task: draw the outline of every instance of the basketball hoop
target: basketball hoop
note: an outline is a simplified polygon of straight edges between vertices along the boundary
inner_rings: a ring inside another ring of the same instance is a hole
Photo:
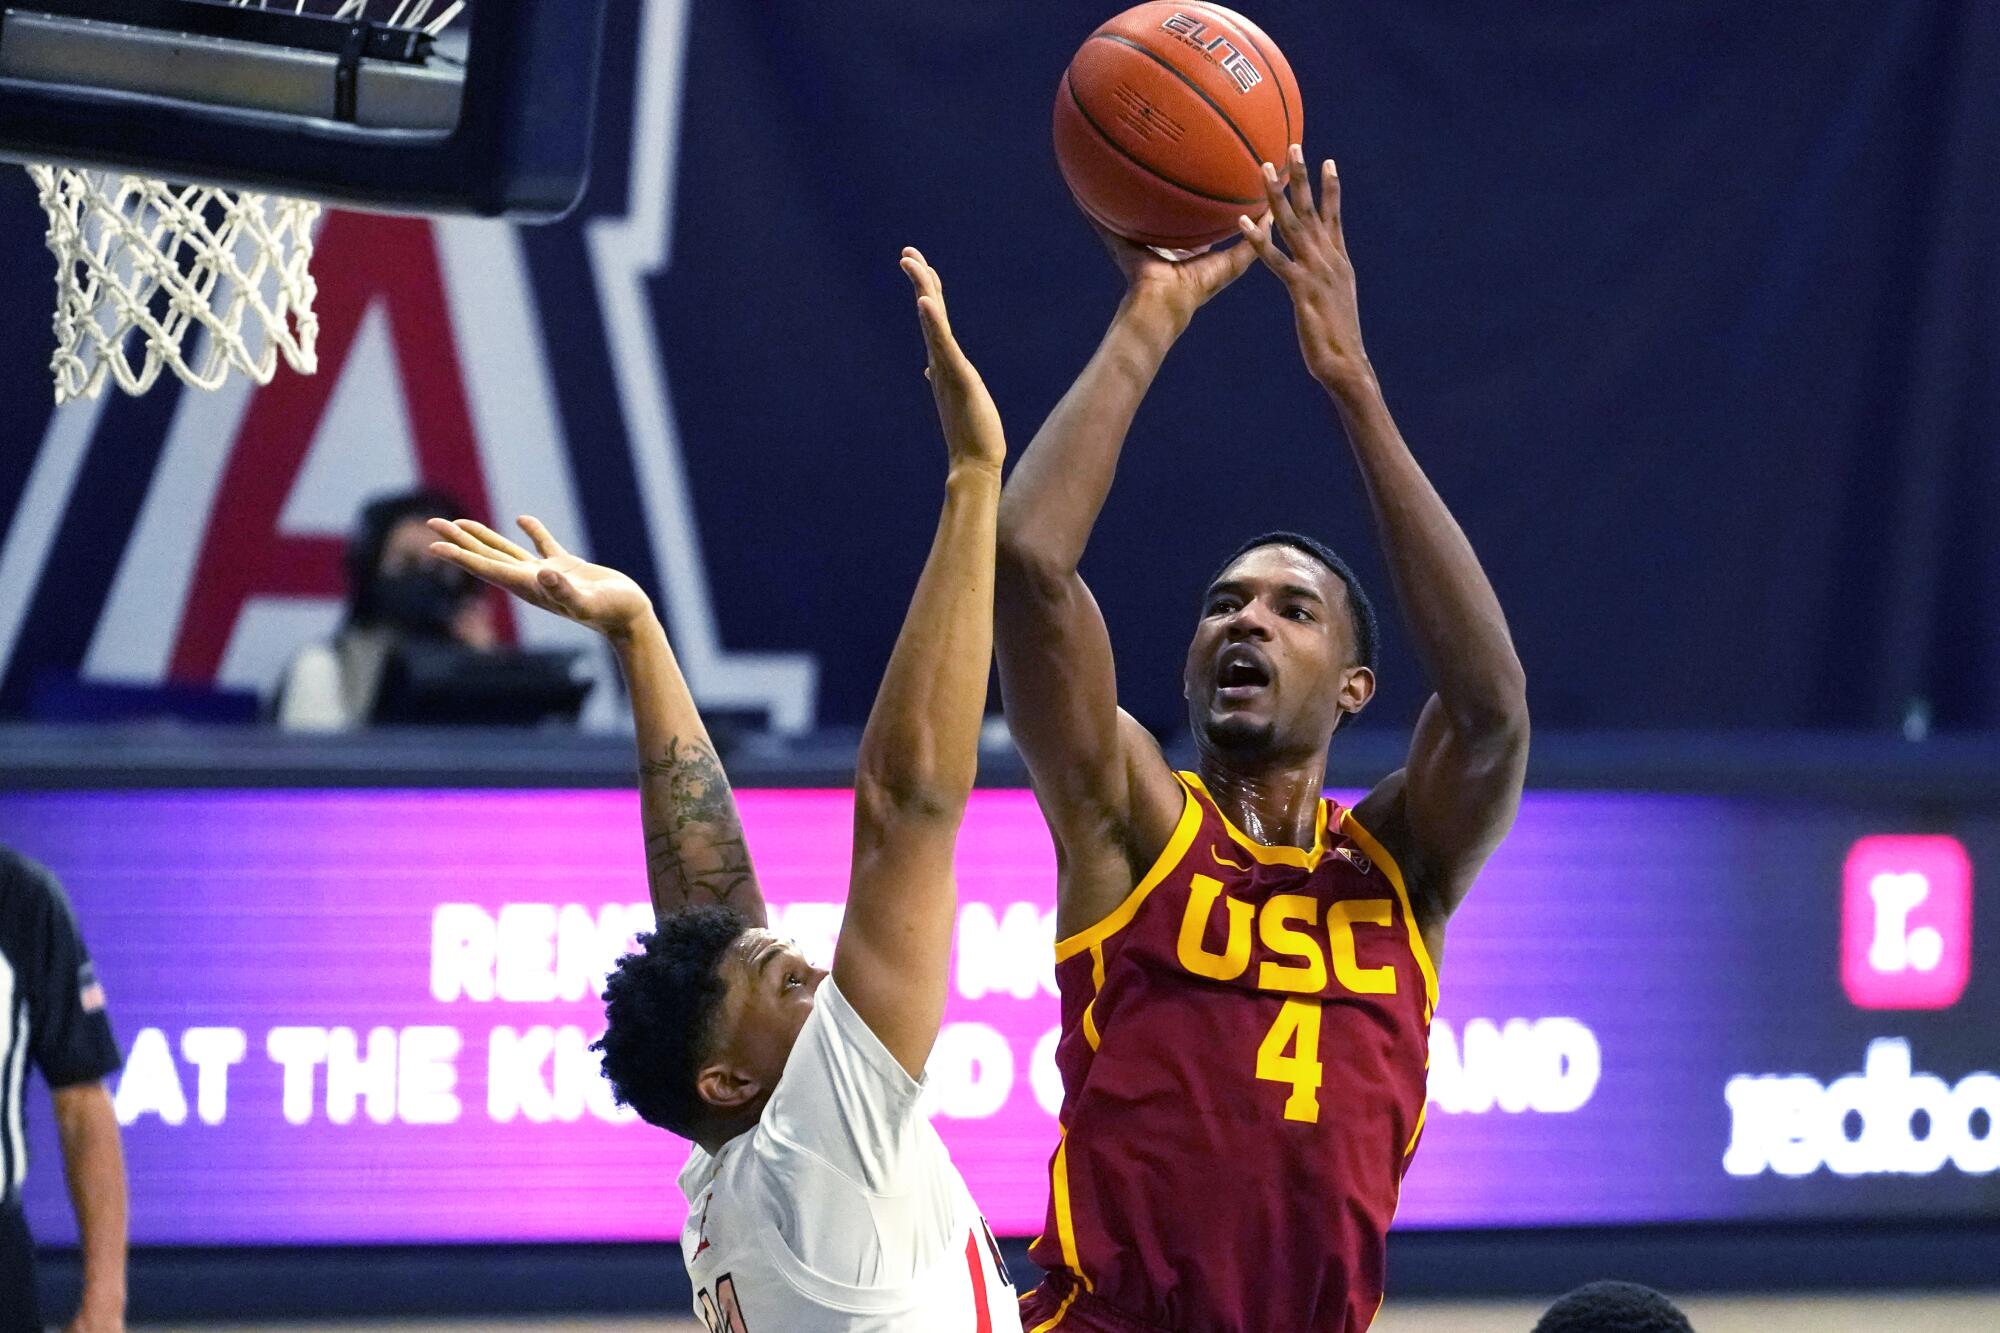
[[[306,375],[316,371],[312,229],[321,208],[317,202],[195,185],[179,186],[135,175],[33,164],[28,169],[49,219],[47,243],[57,262],[53,368],[56,402],[97,396],[108,376],[127,394],[144,394],[166,369],[191,386],[214,391],[236,370],[263,385],[272,379],[280,353],[291,368]]]
[[[0,160],[28,165],[48,218],[47,244],[57,261],[55,399],[97,396],[107,380],[136,395],[168,372],[190,385],[211,390],[235,373],[268,383],[281,360],[303,374],[314,370],[312,234],[322,204],[410,213],[551,222],[573,210],[585,191],[607,0],[7,0],[0,4]]]
[[[186,184],[115,170],[35,163],[27,165],[48,218],[47,245],[57,261],[53,369],[56,403],[98,396],[107,378],[132,395],[145,393],[166,370],[194,388],[216,390],[234,371],[264,385],[272,380],[279,358],[300,374],[316,371],[312,234],[322,206],[312,199],[205,184]],[[432,18],[433,0],[399,0],[385,24],[366,21],[367,0],[338,0],[338,10],[319,17],[376,39],[373,48],[351,39],[344,88],[346,119],[352,119],[362,54],[379,55],[386,29],[432,39],[465,8],[455,2]],[[240,37],[215,36],[216,4],[162,12],[156,0],[150,6],[154,28],[128,28],[119,41],[173,43],[222,65],[258,54]],[[60,28],[53,17],[46,32],[30,29],[58,58],[81,46],[106,42],[102,28]],[[303,0],[286,0],[281,24],[295,15],[310,18]],[[411,42],[400,58],[409,63],[428,53],[428,45]],[[231,0],[235,11],[266,10],[267,0]],[[120,12],[147,10],[149,0],[116,0]],[[70,16],[86,22],[105,6],[98,0]],[[455,85],[448,115],[456,116]]]

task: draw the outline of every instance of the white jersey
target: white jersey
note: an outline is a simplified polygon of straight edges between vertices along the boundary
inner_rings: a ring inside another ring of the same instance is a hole
[[[679,1179],[690,1208],[682,1245],[698,1317],[712,1333],[1021,1333],[1017,1302],[986,1224],[938,1134],[918,1108],[922,1085],[905,1071],[828,978],[824,982],[757,1127],[729,1141],[717,1155],[695,1146]]]

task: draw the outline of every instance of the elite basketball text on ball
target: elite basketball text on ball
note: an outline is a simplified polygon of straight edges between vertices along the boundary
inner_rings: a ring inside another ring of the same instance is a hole
[[[1120,13],[1091,34],[1073,58],[1056,93],[1053,138],[1062,175],[1081,208],[1109,230],[1142,244],[1191,250],[1231,236],[1237,216],[1263,212],[1262,163],[1269,162],[1286,171],[1289,145],[1302,140],[1302,104],[1292,69],[1274,42],[1246,17],[1214,4],[1146,3]]]

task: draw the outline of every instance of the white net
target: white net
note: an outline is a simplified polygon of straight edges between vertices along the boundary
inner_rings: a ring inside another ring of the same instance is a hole
[[[214,390],[234,370],[268,384],[280,357],[303,374],[316,369],[312,230],[321,206],[308,200],[160,181],[124,174],[36,164],[29,167],[49,219],[47,245],[58,261],[53,367],[56,402],[97,395],[108,377],[130,394],[144,393],[166,369],[191,385]]]
[[[97,396],[108,378],[129,394],[145,393],[166,369],[192,386],[214,390],[234,371],[268,384],[280,358],[301,374],[316,370],[312,234],[321,206],[310,200],[201,185],[178,185],[130,174],[47,165],[29,166],[49,221],[47,244],[57,261],[54,370],[56,402]],[[421,30],[436,38],[466,9],[464,0],[229,0],[236,5],[358,21],[386,8],[388,26]]]

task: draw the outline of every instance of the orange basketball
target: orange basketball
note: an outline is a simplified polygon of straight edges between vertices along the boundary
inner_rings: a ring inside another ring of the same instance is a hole
[[[1143,3],[1102,24],[1075,54],[1058,89],[1054,111],[1054,144],[1063,177],[1080,206],[1109,230],[1142,244],[1186,250],[1206,246],[1233,234],[1238,215],[1259,216],[1265,208],[1260,168],[1266,160],[1287,173],[1289,144],[1302,141],[1302,104],[1292,69],[1275,43],[1244,16],[1212,3]]]

